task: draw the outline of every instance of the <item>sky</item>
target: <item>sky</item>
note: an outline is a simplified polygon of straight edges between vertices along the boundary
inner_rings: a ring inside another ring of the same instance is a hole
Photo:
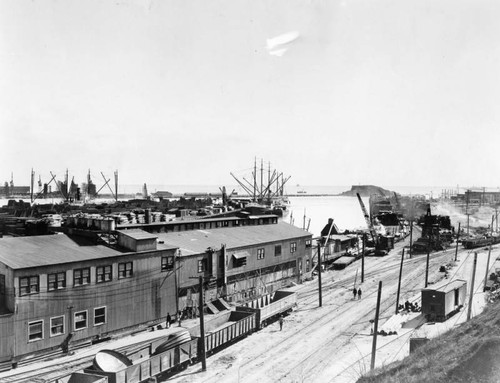
[[[500,2],[483,0],[153,0],[0,0],[0,182],[9,181],[13,172],[15,185],[29,185],[31,168],[48,183],[52,171],[60,180],[67,168],[77,182],[84,182],[89,168],[95,178],[110,177],[117,169],[124,184],[234,185],[233,175],[249,174],[256,158],[289,176],[294,185],[450,185],[499,187],[500,162],[495,154],[500,140]]]

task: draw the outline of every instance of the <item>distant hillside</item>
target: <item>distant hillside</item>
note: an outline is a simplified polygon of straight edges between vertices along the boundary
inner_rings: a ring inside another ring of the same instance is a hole
[[[393,192],[389,190],[384,189],[378,186],[370,185],[353,185],[349,191],[346,191],[340,194],[340,196],[354,196],[358,193],[363,197],[367,197],[374,194],[382,196],[391,197],[393,196]]]
[[[357,383],[421,383],[425,382],[434,383],[443,383],[447,382],[460,383],[500,383],[500,300],[488,305],[484,312],[437,338],[433,339],[421,346],[413,353],[401,361],[392,363],[380,369],[377,369],[358,380]]]

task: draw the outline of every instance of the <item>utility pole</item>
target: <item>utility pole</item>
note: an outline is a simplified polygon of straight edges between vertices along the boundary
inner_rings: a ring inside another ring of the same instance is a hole
[[[115,183],[115,201],[118,202],[118,171],[117,169],[114,173]]]
[[[474,255],[474,260],[473,269],[472,280],[470,289],[469,304],[467,316],[467,321],[469,321],[471,317],[472,308],[474,291],[475,275],[476,268],[477,262],[477,252],[475,252]]]
[[[428,280],[429,262],[431,248],[430,243],[430,237],[429,239],[428,248],[426,262],[425,282],[425,288],[427,288],[428,284]]]
[[[319,307],[322,307],[322,291],[321,272],[322,265],[321,262],[321,243],[322,242],[318,241],[318,273],[319,301]]]
[[[376,348],[377,340],[378,325],[378,321],[380,306],[381,295],[382,287],[382,281],[379,281],[379,286],[378,291],[377,302],[375,318],[374,323],[374,330],[372,346],[371,363],[371,370],[373,370],[375,365]]]
[[[483,291],[486,291],[486,289],[488,278],[489,265],[491,253],[492,244],[490,243],[488,254],[486,269],[485,273],[484,284]]]
[[[34,200],[33,193],[34,195],[34,183],[35,173],[32,167],[31,174],[31,185],[30,194],[31,204],[33,204]]]
[[[396,304],[396,308],[395,313],[398,314],[399,308],[398,310],[399,304],[400,292],[402,275],[403,263],[405,251],[404,247],[403,249],[401,259],[399,277],[398,286]]]
[[[202,369],[202,371],[206,371],[206,361],[205,342],[204,319],[204,310],[203,287],[203,277],[199,275],[199,307],[200,329],[200,345]]]
[[[470,191],[468,190],[466,190],[466,206],[467,224],[467,239],[469,236],[469,213],[468,209],[469,201]]]
[[[364,281],[364,265],[365,247],[365,233],[363,233],[362,236],[362,259],[361,276],[361,283],[365,282]]]
[[[491,253],[493,237],[492,238],[493,232],[493,221],[495,217],[493,214],[492,218],[491,229],[491,241],[489,247],[487,262],[485,274],[483,291],[486,291],[486,289],[488,278],[489,265]]]
[[[455,260],[456,261],[457,261],[458,249],[459,244],[460,230],[460,222],[459,222],[457,235],[456,242]]]
[[[412,241],[413,225],[413,220],[410,220],[410,243],[409,254],[409,258],[413,257],[412,256],[412,251],[411,253],[412,245]]]

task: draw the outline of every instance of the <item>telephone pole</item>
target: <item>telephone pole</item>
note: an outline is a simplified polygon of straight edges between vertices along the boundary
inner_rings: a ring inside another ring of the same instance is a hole
[[[377,342],[378,322],[380,307],[381,296],[382,286],[382,281],[379,281],[379,286],[378,291],[377,302],[375,318],[374,323],[374,330],[372,346],[371,363],[371,370],[373,370],[375,365],[376,347]]]
[[[319,307],[322,307],[322,291],[321,272],[322,265],[321,262],[321,244],[319,240],[318,243],[318,278],[319,302]]]

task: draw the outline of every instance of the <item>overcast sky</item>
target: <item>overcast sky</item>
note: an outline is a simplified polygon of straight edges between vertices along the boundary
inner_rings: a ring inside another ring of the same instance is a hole
[[[500,186],[500,163],[497,150],[500,143],[500,9],[499,1],[427,0],[188,0],[142,1],[0,0],[0,182],[8,181],[13,171],[15,183],[28,185],[31,167],[47,182],[51,171],[61,178],[67,167],[77,182],[84,182],[88,169],[100,177],[101,171],[110,176],[119,169],[121,181],[127,184],[235,184],[229,172],[241,175],[253,166],[254,157],[291,176],[292,184],[329,185],[371,184],[386,185]]]

